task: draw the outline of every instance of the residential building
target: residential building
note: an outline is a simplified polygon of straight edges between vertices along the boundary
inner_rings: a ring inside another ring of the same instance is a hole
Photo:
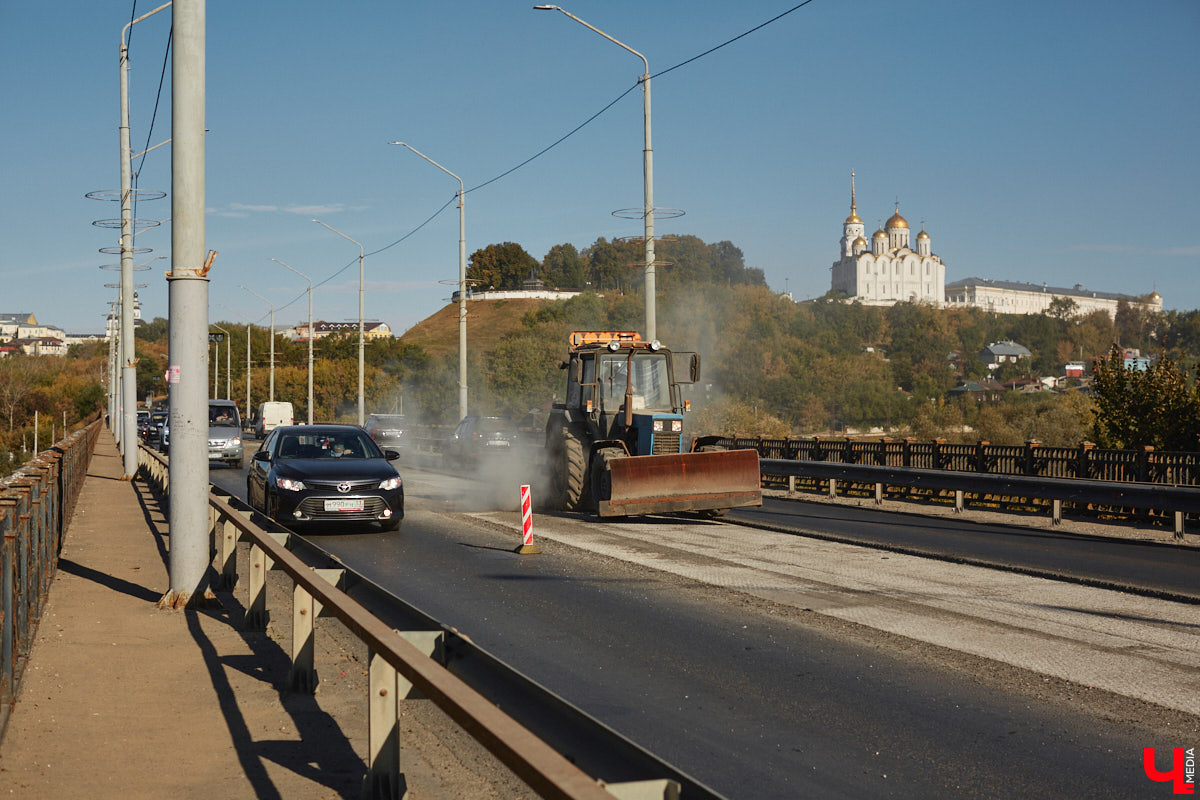
[[[1017,363],[1023,360],[1031,358],[1032,354],[1026,347],[1015,342],[1008,340],[991,343],[979,354],[979,360],[986,364],[992,372],[1005,363]]]

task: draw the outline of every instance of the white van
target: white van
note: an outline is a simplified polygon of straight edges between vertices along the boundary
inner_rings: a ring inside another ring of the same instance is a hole
[[[255,433],[257,438],[263,438],[277,426],[294,424],[294,413],[292,403],[284,401],[272,401],[263,403],[259,406],[255,426]]]

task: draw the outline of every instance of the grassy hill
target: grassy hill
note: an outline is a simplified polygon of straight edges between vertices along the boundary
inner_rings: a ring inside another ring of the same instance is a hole
[[[466,305],[468,349],[488,350],[505,335],[516,332],[522,328],[521,318],[528,312],[542,307],[553,301],[528,299],[522,300],[469,301]],[[459,329],[459,311],[457,302],[444,307],[412,327],[399,337],[402,343],[419,346],[434,359],[457,353]]]

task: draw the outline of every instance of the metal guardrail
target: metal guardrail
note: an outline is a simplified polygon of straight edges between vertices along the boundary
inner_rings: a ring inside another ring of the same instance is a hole
[[[1174,513],[1174,538],[1183,539],[1185,514],[1200,512],[1200,487],[1025,476],[840,463],[836,462],[777,459],[760,459],[760,468],[764,476],[787,476],[789,492],[794,492],[796,477],[827,481],[829,496],[837,497],[838,482],[873,485],[876,505],[882,503],[886,486],[900,486],[955,492],[955,511],[965,511],[969,495],[1003,496],[1052,501],[1052,524],[1061,524],[1064,502],[1080,505],[1152,509]]]
[[[929,442],[884,439],[875,441],[791,438],[735,437],[723,438],[720,443],[731,449],[756,449],[762,459],[814,461],[984,473],[1181,485],[1200,485],[1200,452],[1157,451],[1150,447],[1134,450],[1101,449],[1086,441],[1075,447],[1050,447],[1033,440],[1014,446],[988,444],[954,444],[939,440]]]
[[[51,582],[55,574],[62,538],[75,507],[102,423],[96,421],[43,451],[12,475],[0,481],[0,736],[4,731],[16,699],[21,677],[28,660],[39,618],[47,600]]]
[[[290,689],[310,693],[316,690],[314,622],[318,616],[333,616],[368,647],[369,694],[366,700],[369,756],[363,790],[373,798],[397,798],[401,784],[399,719],[403,700],[417,693],[433,702],[542,797],[566,800],[665,800],[720,799],[719,794],[661,760],[483,651],[454,629],[430,619],[294,534],[267,532],[252,521],[252,512],[215,493],[210,494],[210,527],[221,588],[231,589],[237,584],[237,545],[245,542],[250,548],[246,628],[263,631],[269,620],[265,587],[267,569],[282,570],[293,583]],[[155,488],[169,495],[169,474],[165,458],[144,447],[139,451],[143,474]],[[506,713],[495,703],[503,695]]]

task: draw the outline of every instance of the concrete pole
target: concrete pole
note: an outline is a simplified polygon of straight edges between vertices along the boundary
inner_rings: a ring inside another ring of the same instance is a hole
[[[467,416],[468,402],[467,361],[467,330],[466,289],[465,198],[464,184],[460,177],[412,146],[404,142],[393,141],[388,144],[403,146],[410,150],[455,179],[459,184],[458,200],[459,216],[459,350],[459,420]]]
[[[460,420],[467,416],[468,406],[467,349],[466,278],[465,279],[466,261],[465,230],[465,194],[460,180],[459,203],[459,315],[459,391],[458,395]]]
[[[307,423],[312,426],[314,419],[314,393],[313,372],[314,368],[313,353],[314,342],[313,323],[313,287],[310,279],[308,289],[308,370],[307,393]]]
[[[244,285],[239,284],[239,288],[241,288],[257,297],[269,306],[270,310],[270,352],[269,379],[269,401],[274,401],[274,378],[275,356],[274,352],[275,334],[275,307],[264,297],[248,287]]]
[[[250,340],[251,326],[248,322],[246,332],[246,413],[247,417],[253,416],[253,410],[251,404],[251,344]]]
[[[313,286],[311,278],[288,264],[278,259],[270,258],[272,260],[306,280],[308,284],[308,325],[307,329],[308,347],[308,369],[307,402],[308,407],[307,420],[309,425],[313,425],[314,415],[313,407],[314,401],[313,372]]]
[[[120,350],[121,385],[120,396],[121,418],[119,439],[123,456],[123,479],[131,481],[137,470],[137,416],[136,359],[134,337],[133,241],[131,159],[128,95],[128,50],[125,40],[126,32],[135,24],[168,7],[169,2],[127,23],[121,30],[119,57],[120,89],[120,155],[121,209]]]
[[[651,128],[651,103],[650,82],[651,78],[647,61],[646,71],[642,78],[644,101],[644,247],[646,265],[644,278],[646,339],[651,342],[656,340],[656,286],[654,226],[653,179],[653,158]]]
[[[535,5],[534,9],[560,12],[641,59],[644,65],[644,73],[639,80],[643,87],[644,109],[644,145],[643,160],[644,182],[644,221],[645,293],[645,338],[649,341],[656,339],[654,219],[653,192],[653,166],[651,132],[651,113],[650,72],[647,57],[627,45],[557,5]]]
[[[275,308],[271,305],[270,320],[270,341],[269,356],[270,360],[269,375],[269,401],[274,401],[275,375]]]
[[[364,355],[365,332],[364,301],[364,250],[362,244],[336,229],[314,218],[313,221],[358,246],[360,251],[359,260],[358,333],[358,414],[357,425],[362,426],[365,420],[364,407],[365,366]]]
[[[170,423],[171,429],[169,522],[171,538],[169,557],[170,589],[158,604],[165,608],[178,608],[203,603],[210,556],[208,501],[208,421],[207,394],[208,266],[205,257],[205,86],[206,11],[205,0],[176,0],[173,4],[172,115],[172,268],[169,274]]]

